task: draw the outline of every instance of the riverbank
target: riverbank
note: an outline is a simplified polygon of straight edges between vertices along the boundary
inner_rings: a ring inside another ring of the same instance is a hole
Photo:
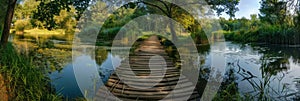
[[[0,74],[3,76],[4,80],[4,84],[6,87],[8,98],[8,100],[29,100],[27,99],[34,100],[60,100],[63,98],[60,96],[55,94],[55,92],[51,87],[49,84],[49,79],[46,75],[43,70],[45,70],[43,68],[39,68],[34,65],[32,57],[23,55],[18,53],[15,49],[12,43],[8,43],[5,48],[0,48],[0,53],[5,53],[0,56]]]
[[[238,41],[226,40],[227,41],[228,41],[239,44],[247,44],[251,45],[266,46],[274,46],[279,47],[277,46],[281,47],[294,48],[300,48],[300,44],[275,44],[264,42],[242,42]]]
[[[251,43],[249,44],[255,45],[268,46],[277,46],[282,47],[295,48],[300,48],[300,44],[291,45],[287,44],[277,44],[263,43]]]

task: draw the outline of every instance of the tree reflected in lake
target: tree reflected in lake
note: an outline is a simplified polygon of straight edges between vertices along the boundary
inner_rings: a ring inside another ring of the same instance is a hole
[[[236,43],[226,42],[226,51],[212,51],[210,48],[208,52],[199,52],[199,56],[206,57],[201,60],[199,83],[197,87],[202,95],[205,88],[210,85],[206,85],[210,73],[216,71],[211,69],[211,67],[213,56],[222,53],[226,53],[226,62],[227,62],[225,75],[219,77],[223,77],[223,81],[218,93],[213,100],[217,101],[226,99],[235,100],[295,100],[299,99],[299,85],[300,77],[299,73],[300,71],[299,58],[300,60],[299,48],[294,48],[275,46],[262,46],[245,44],[243,45]],[[211,77],[217,80],[218,77]],[[216,44],[211,44],[212,47]]]
[[[100,65],[106,60],[108,55],[108,51],[103,47],[97,47],[95,51],[96,54],[94,55],[96,55],[95,58],[97,64]]]

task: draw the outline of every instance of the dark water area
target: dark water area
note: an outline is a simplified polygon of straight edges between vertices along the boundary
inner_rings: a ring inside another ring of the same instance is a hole
[[[226,66],[226,70],[233,70],[233,79],[237,86],[241,96],[250,95],[258,100],[267,98],[273,100],[297,100],[300,96],[300,60],[300,48],[293,48],[278,46],[240,44],[229,42],[223,43],[213,43],[210,47],[204,46],[199,50],[199,58],[192,61],[200,63],[199,68],[209,68],[219,62],[219,54],[225,54]],[[95,56],[84,55],[73,58],[73,62],[69,63],[61,72],[56,71],[51,73],[50,76],[53,85],[59,93],[66,97],[72,98],[83,97],[85,94],[83,89],[90,89],[92,85],[86,83],[93,81],[92,76],[99,75],[104,84],[114,70],[112,63],[120,63],[122,59],[118,56],[113,55],[109,52],[105,50],[102,50]],[[83,78],[76,79],[76,75],[88,77],[92,78],[80,80]],[[224,82],[229,79],[228,74],[223,76]],[[79,74],[74,73],[74,68],[82,72]],[[220,44],[225,44],[225,47],[219,47]],[[98,60],[97,56],[102,57]],[[77,67],[86,67],[79,69]],[[117,62],[111,62],[116,60]],[[114,64],[115,66],[120,64]]]
[[[50,79],[52,80],[52,83],[51,83],[55,88],[58,93],[63,95],[64,97],[69,98],[75,98],[81,96],[83,96],[77,84],[73,70],[73,65],[71,64],[67,64],[69,65],[65,66],[63,70],[59,71],[52,72],[50,75]]]

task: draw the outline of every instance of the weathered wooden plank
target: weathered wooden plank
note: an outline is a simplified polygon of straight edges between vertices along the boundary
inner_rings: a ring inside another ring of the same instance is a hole
[[[186,78],[180,78],[181,72],[179,68],[175,67],[175,64],[165,51],[163,47],[157,37],[158,36],[151,36],[150,38],[141,43],[140,47],[132,54],[131,53],[129,57],[126,61],[129,61],[129,65],[125,63],[125,60],[121,62],[121,66],[115,70],[119,73],[118,75],[114,73],[112,74],[105,85],[112,93],[115,97],[116,96],[122,100],[128,101],[147,100],[160,100],[166,97],[171,94],[166,100],[172,100],[176,101],[183,100],[184,97],[190,97],[191,100],[196,100],[200,97],[190,81]],[[153,86],[152,82],[158,84],[153,87],[148,89],[141,89],[138,87]],[[150,66],[156,66],[156,69],[149,69],[149,63],[150,57],[152,62]],[[164,59],[154,59],[151,57],[160,55]],[[191,96],[187,93],[185,93],[190,91],[194,91]],[[104,97],[106,96],[97,93],[97,96]],[[166,68],[160,67],[163,65],[167,65]],[[131,87],[127,85],[132,85],[139,88]],[[122,82],[118,76],[122,76]],[[110,100],[117,100],[112,97]],[[150,73],[156,74],[149,76]],[[164,69],[165,73],[161,73]],[[179,88],[175,90],[175,87],[179,87]],[[133,72],[136,74],[129,74]],[[145,78],[147,80],[141,80]],[[125,79],[126,85],[124,82]]]

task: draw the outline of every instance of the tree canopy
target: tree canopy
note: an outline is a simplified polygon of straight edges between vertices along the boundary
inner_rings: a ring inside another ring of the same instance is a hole
[[[18,6],[18,8],[24,8],[22,9],[16,9],[22,11],[17,11],[14,18],[19,19],[25,19],[29,17],[31,22],[34,27],[40,27],[49,29],[49,30],[57,28],[70,28],[71,26],[65,24],[77,23],[69,16],[74,16],[77,22],[84,15],[83,13],[86,9],[90,9],[89,6],[95,4],[96,4],[97,0],[39,0],[36,2],[33,0],[26,0],[23,6]],[[112,6],[121,5],[125,5],[125,7],[135,6],[139,6],[144,5],[143,7],[147,8],[149,12],[154,12],[163,14],[173,19],[181,19],[178,21],[183,21],[186,28],[193,24],[193,20],[188,16],[182,16],[183,11],[178,7],[180,6],[195,7],[193,5],[200,5],[205,4],[204,1],[194,0],[188,0],[183,3],[182,1],[178,0],[172,0],[168,2],[162,0],[157,0],[153,1],[149,0],[126,0],[128,1],[120,0],[101,0],[105,2],[107,7]],[[227,13],[232,17],[234,17],[234,13],[238,10],[237,5],[239,2],[239,0],[205,0],[219,15],[223,12]],[[4,30],[4,34],[2,34],[6,37],[1,40],[6,44],[9,33],[10,26],[10,22],[6,22]],[[13,21],[12,14],[14,13],[14,6],[18,3],[12,3],[8,6],[11,10],[6,13],[11,15],[4,20],[6,21]],[[175,29],[172,23],[170,21],[169,27],[174,37],[176,37]],[[196,9],[201,9],[201,6],[195,6]],[[176,5],[169,2],[173,2],[177,4],[182,4],[180,5]],[[128,4],[123,4],[127,2],[133,2]],[[67,16],[67,12],[71,12]],[[69,17],[69,20],[64,19]],[[76,12],[73,15],[72,12]],[[33,8],[37,8],[36,10]],[[60,26],[64,25],[64,27]],[[74,8],[74,10],[71,9]]]

